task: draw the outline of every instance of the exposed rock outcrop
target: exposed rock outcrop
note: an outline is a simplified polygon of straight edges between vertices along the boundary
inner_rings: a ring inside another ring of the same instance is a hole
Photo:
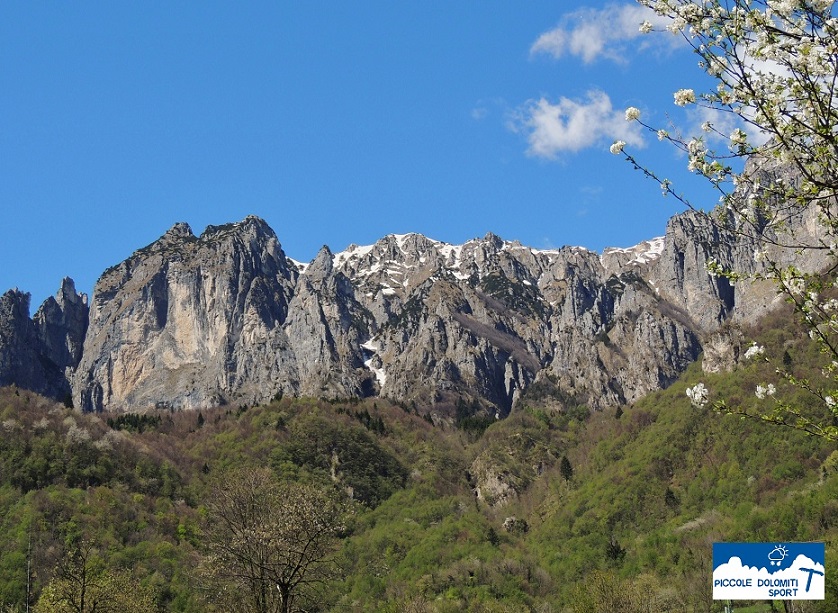
[[[272,230],[259,218],[249,217],[240,223],[208,228],[197,238],[186,223],[176,224],[157,241],[132,255],[129,259],[106,271],[96,284],[90,312],[90,328],[74,381],[76,404],[84,410],[159,407],[189,408],[223,403],[240,399],[244,402],[272,395],[282,388],[293,388],[294,365],[288,342],[280,326],[285,321],[297,275],[296,268],[287,260]]]
[[[90,328],[74,381],[77,404],[84,409],[165,407],[188,408],[211,404],[259,402],[278,393],[334,397],[384,395],[425,406],[443,404],[463,395],[481,400],[494,413],[505,415],[532,382],[545,373],[553,375],[566,398],[597,408],[633,400],[669,383],[700,353],[699,326],[691,319],[689,299],[677,305],[661,297],[641,276],[653,269],[671,238],[607,257],[576,247],[541,252],[490,234],[457,247],[416,235],[389,235],[370,247],[353,246],[337,255],[325,247],[302,272],[285,257],[274,234],[261,219],[249,218],[240,223],[208,230],[196,238],[186,224],[177,224],[160,239],[102,275],[94,292]],[[710,281],[689,282],[688,275],[699,276],[697,255],[695,267],[684,267],[677,281],[700,297],[702,314],[708,301],[724,302]],[[724,319],[724,306],[716,306],[717,320]]]
[[[11,290],[0,296],[0,386],[13,384],[59,400],[69,400],[71,392],[70,378],[79,361],[88,323],[88,308],[86,295],[76,293],[73,281],[66,277],[56,296],[48,298],[31,319],[29,313],[31,296],[18,290]]]
[[[607,249],[601,256],[582,248],[536,250],[489,234],[461,245],[445,244],[417,234],[387,236],[370,246],[353,245],[336,254],[325,246],[309,265],[287,259],[273,231],[259,218],[207,229],[197,238],[186,223],[177,223],[158,240],[105,272],[96,285],[90,309],[68,279],[30,320],[28,296],[13,290],[0,298],[0,384],[13,383],[58,397],[72,389],[76,405],[84,410],[138,410],[153,407],[189,408],[220,404],[260,402],[279,394],[337,397],[383,395],[423,407],[453,407],[460,399],[479,400],[489,415],[506,415],[534,381],[548,382],[561,404],[598,408],[633,402],[650,391],[670,385],[704,349],[709,368],[726,368],[738,358],[735,338],[717,333],[727,321],[739,325],[760,316],[776,303],[769,284],[732,283],[706,272],[708,259],[744,272],[758,271],[754,242],[703,213],[690,211],[671,219],[665,236],[628,249]],[[812,241],[818,225],[800,215],[792,226]],[[772,246],[774,258],[794,258],[793,252]]]
[[[87,296],[76,292],[75,285],[72,279],[65,278],[56,296],[47,298],[37,311],[33,318],[39,341],[46,355],[62,370],[68,381],[81,359],[85,337],[88,325],[89,312]]]

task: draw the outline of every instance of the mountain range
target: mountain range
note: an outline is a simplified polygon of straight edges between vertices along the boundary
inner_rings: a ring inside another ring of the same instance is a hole
[[[274,231],[259,217],[207,228],[197,237],[186,223],[177,223],[159,239],[101,274],[90,300],[65,278],[58,292],[30,316],[29,295],[15,288],[0,296],[0,385],[12,384],[62,400],[84,411],[174,409],[259,403],[283,395],[341,398],[384,396],[429,413],[447,414],[464,403],[490,416],[505,417],[528,391],[547,393],[566,406],[584,405],[593,409],[632,403],[650,391],[666,387],[703,352],[705,369],[727,368],[737,360],[742,342],[736,328],[763,315],[779,300],[769,282],[733,283],[707,273],[708,259],[748,274],[758,270],[754,240],[706,213],[688,211],[670,219],[665,235],[626,249],[607,249],[600,254],[576,246],[542,251],[489,234],[457,246],[417,234],[389,235],[368,246],[352,245],[337,254],[325,246],[309,264],[287,258]],[[801,217],[792,223],[798,232],[812,234],[812,221]],[[773,246],[775,259],[792,261],[800,255]],[[800,266],[817,267],[814,260]]]

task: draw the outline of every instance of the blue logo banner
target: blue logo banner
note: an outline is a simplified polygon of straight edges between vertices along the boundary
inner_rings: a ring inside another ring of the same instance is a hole
[[[713,598],[729,600],[823,600],[825,591],[825,543],[770,542],[766,543],[713,543]]]

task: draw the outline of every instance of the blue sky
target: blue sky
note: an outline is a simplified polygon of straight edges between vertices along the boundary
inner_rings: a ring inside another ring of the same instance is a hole
[[[68,275],[88,294],[102,271],[154,240],[176,222],[187,221],[195,231],[255,214],[267,219],[289,257],[308,262],[325,243],[338,252],[351,243],[368,244],[389,233],[419,232],[445,242],[460,243],[489,231],[540,249],[578,244],[600,252],[606,246],[627,246],[663,234],[667,219],[682,208],[607,149],[616,137],[628,141],[645,161],[677,180],[686,162],[621,119],[626,106],[638,106],[648,121],[698,121],[672,104],[672,91],[702,82],[695,57],[669,33],[638,34],[639,8],[634,2],[571,4],[557,0],[399,3],[385,1],[309,2],[116,2],[36,3],[10,0],[0,7],[0,257],[0,292],[15,286],[33,294],[32,312]],[[687,177],[684,190],[701,189],[700,181]]]

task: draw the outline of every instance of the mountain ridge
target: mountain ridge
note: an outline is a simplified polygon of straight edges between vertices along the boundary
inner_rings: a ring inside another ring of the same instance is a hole
[[[705,264],[710,258],[739,270],[755,270],[754,244],[700,212],[688,211],[671,218],[665,235],[626,249],[608,248],[600,254],[579,246],[540,251],[491,233],[455,246],[414,233],[390,234],[367,246],[354,245],[335,253],[327,245],[306,265],[286,256],[274,231],[259,217],[207,228],[197,237],[187,223],[177,222],[158,239],[103,272],[89,301],[66,281],[59,292],[62,304],[76,309],[72,318],[53,308],[30,320],[20,292],[3,295],[8,307],[0,311],[0,384],[19,384],[55,397],[71,393],[74,405],[86,411],[201,408],[209,405],[258,403],[279,395],[333,397],[386,396],[444,416],[463,398],[476,402],[489,414],[507,415],[534,381],[550,380],[559,398],[596,409],[634,402],[646,393],[670,385],[711,339],[715,353],[738,355],[736,335],[718,338],[723,323],[750,321],[773,307],[774,297],[763,284],[735,285],[707,273]],[[38,362],[43,372],[30,382],[21,373]],[[29,343],[33,328],[50,331],[49,339]]]

